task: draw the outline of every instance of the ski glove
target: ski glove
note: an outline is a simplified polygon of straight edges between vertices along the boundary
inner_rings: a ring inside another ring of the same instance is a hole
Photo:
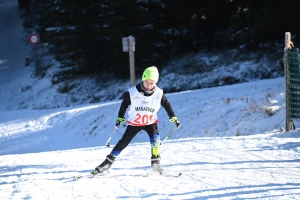
[[[172,117],[170,120],[170,122],[174,124],[177,128],[177,129],[181,127],[181,123],[179,121],[177,117]]]
[[[122,123],[126,121],[125,118],[117,117],[116,119],[115,128],[119,128]]]

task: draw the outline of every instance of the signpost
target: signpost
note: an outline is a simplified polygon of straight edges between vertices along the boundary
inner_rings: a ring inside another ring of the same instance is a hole
[[[36,33],[34,32],[30,34],[28,38],[29,43],[32,45],[33,45],[34,55],[35,71],[36,76],[38,72],[37,59],[37,44],[39,44],[40,40],[40,36]]]
[[[135,84],[135,68],[134,59],[135,43],[135,38],[132,36],[128,36],[130,37],[126,37],[122,38],[123,52],[129,52],[130,71],[131,86],[134,86]]]

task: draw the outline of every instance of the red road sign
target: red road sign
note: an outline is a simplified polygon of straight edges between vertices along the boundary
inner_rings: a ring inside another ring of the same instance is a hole
[[[29,35],[28,39],[30,44],[35,45],[37,45],[40,41],[40,37],[37,33],[33,33]]]

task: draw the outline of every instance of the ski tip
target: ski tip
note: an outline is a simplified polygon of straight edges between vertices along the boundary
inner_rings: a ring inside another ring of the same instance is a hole
[[[172,177],[176,178],[181,176],[182,174],[180,171],[179,173],[175,175],[176,174],[171,175],[173,174],[167,174],[164,176],[168,177]]]
[[[90,173],[90,174],[94,176],[95,175],[99,173],[99,172],[95,170]]]
[[[73,177],[77,180],[83,177],[82,175],[76,175]]]

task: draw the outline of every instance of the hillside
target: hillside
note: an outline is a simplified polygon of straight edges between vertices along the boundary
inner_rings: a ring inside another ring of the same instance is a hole
[[[157,199],[293,199],[298,199],[300,182],[299,175],[299,130],[284,132],[281,128],[285,124],[284,113],[284,105],[283,78],[270,80],[258,81],[221,87],[176,93],[168,95],[176,113],[182,123],[182,127],[174,132],[172,136],[162,144],[161,162],[166,174],[175,174],[182,172],[182,176],[178,178],[166,177],[160,177],[150,174],[150,149],[149,140],[144,132],[139,133],[130,144],[118,157],[109,173],[89,179],[75,180],[73,176],[80,174],[85,176],[105,159],[124,131],[124,127],[119,129],[111,141],[111,147],[107,148],[105,144],[112,131],[115,117],[121,101],[107,103],[91,104],[67,108],[40,110],[22,110],[6,111],[1,113],[0,124],[0,190],[2,199]],[[159,132],[163,139],[172,128],[171,124],[168,120],[164,110],[160,110],[159,115]],[[267,105],[274,109],[275,115],[269,116],[264,110]]]
[[[33,109],[49,109],[83,105],[84,104],[107,102],[121,100],[123,93],[130,87],[129,73],[127,80],[117,80],[109,74],[104,73],[96,76],[82,76],[74,78],[60,77],[56,77],[57,71],[61,70],[59,63],[47,56],[42,57],[43,65],[50,67],[37,77],[35,74],[34,55],[31,47],[28,43],[27,39],[29,35],[22,27],[22,21],[16,0],[7,0],[1,3],[0,18],[5,20],[0,21],[0,47],[5,50],[0,52],[0,102],[0,110]],[[266,51],[248,52],[244,52],[242,47],[239,49],[230,49],[221,51],[207,52],[200,52],[171,60],[166,66],[157,66],[160,71],[160,77],[158,85],[167,93],[215,87],[272,78],[283,77],[281,50],[284,48],[278,45],[278,50],[272,52]],[[25,67],[25,58],[30,57],[31,62],[29,66]],[[136,74],[137,84],[141,81],[140,74]],[[129,67],[129,63],[123,63],[124,67]],[[149,66],[139,66],[137,67],[144,68]],[[154,63],[149,63],[150,67]],[[71,74],[66,74],[66,76],[71,76]],[[38,50],[39,53],[42,49]]]

